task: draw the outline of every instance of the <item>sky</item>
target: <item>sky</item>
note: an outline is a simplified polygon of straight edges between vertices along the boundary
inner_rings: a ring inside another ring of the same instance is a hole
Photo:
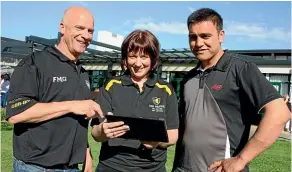
[[[189,48],[188,40],[187,17],[195,10],[205,7],[214,9],[222,16],[224,23],[225,37],[223,45],[223,49],[236,50],[275,49],[291,49],[291,2],[266,2],[262,1],[254,2],[249,1],[243,2],[231,1],[233,2],[188,1],[182,2],[168,1],[155,2],[151,1],[141,2],[130,1],[124,2],[110,2],[68,1],[58,2],[54,1],[48,2],[37,2],[33,1],[27,2],[5,2],[1,1],[1,36],[21,40],[25,40],[25,36],[35,36],[52,39],[57,37],[58,29],[63,13],[68,7],[75,6],[83,6],[89,9],[92,13],[95,19],[95,27],[94,40],[97,40],[97,32],[103,30],[109,31],[126,37],[132,31],[136,29],[147,29],[155,34],[159,40],[162,49],[183,48]]]

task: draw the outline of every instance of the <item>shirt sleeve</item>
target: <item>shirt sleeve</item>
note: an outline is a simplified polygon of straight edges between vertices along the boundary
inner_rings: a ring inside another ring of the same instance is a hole
[[[105,89],[105,87],[102,87],[101,86],[100,91],[97,97],[96,101],[100,106],[104,116],[109,112],[113,111],[112,110],[111,101],[112,103],[111,99],[112,100],[110,92]],[[98,125],[103,121],[105,120],[105,118],[101,118],[99,115],[97,118],[92,119],[91,124],[91,126]]]
[[[10,117],[18,114],[28,109],[32,106],[36,104],[38,101],[38,89],[37,68],[35,65],[24,63],[26,62],[20,62],[20,64],[15,68],[11,78],[10,87],[8,91],[7,108],[6,115],[6,119],[10,118]]]
[[[173,87],[169,85],[169,86],[171,89],[171,95],[169,95],[167,99],[166,110],[166,120],[167,128],[168,130],[173,129],[178,129],[179,125],[179,121],[178,106],[178,101],[175,93]]]
[[[256,65],[252,63],[248,62],[242,67],[242,68],[239,75],[239,81],[241,86],[246,94],[252,105],[256,108],[257,112],[258,112],[268,103],[276,99],[281,98],[281,96],[277,91],[275,88],[266,78],[260,71]]]

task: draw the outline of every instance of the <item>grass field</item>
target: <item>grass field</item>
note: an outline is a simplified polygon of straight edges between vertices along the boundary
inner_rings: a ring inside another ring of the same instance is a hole
[[[278,140],[269,150],[265,152],[260,156],[250,163],[250,172],[291,172],[291,142],[286,141],[282,140]],[[8,131],[1,131],[1,172],[10,172],[12,168],[12,130]],[[94,157],[94,167],[96,167],[98,160],[98,156],[100,147],[99,143],[94,142],[89,134],[89,141],[92,149],[92,153]],[[174,157],[174,147],[170,147],[168,151],[168,157],[166,166],[168,171],[170,171],[172,166],[172,162]]]

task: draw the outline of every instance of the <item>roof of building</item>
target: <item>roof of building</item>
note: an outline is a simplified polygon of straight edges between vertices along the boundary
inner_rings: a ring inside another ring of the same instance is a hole
[[[30,36],[26,37],[24,41],[1,37],[1,57],[18,58],[22,58],[27,55],[35,51],[39,51],[48,46],[52,46],[57,44],[59,39],[60,34],[57,39],[47,39],[39,37],[34,36]],[[242,57],[259,65],[291,65],[291,49],[272,49],[268,50],[229,50],[234,53],[241,54]],[[120,47],[117,47],[95,41],[93,41],[90,43],[96,46],[107,48],[112,50],[110,51],[102,51],[89,48],[81,55],[80,60],[84,63],[108,63],[110,62],[115,63],[120,62],[121,56]],[[186,48],[178,49],[161,49],[160,57],[161,63],[185,64],[196,63],[197,61],[195,57],[190,50]],[[275,60],[273,57],[276,56],[288,56],[288,60]]]

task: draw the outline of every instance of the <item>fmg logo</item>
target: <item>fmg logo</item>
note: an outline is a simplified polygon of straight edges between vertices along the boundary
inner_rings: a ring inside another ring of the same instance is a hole
[[[64,77],[53,77],[53,83],[58,82],[66,82],[67,81],[67,77],[63,76]]]

